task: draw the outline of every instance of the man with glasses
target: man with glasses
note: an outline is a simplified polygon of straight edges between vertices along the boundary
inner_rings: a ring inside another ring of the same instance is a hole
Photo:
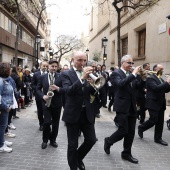
[[[133,60],[131,55],[126,55],[122,57],[121,62],[121,68],[114,71],[111,75],[110,79],[111,83],[115,85],[115,94],[114,107],[114,111],[116,111],[117,118],[119,126],[117,131],[113,133],[110,137],[106,137],[104,141],[104,150],[106,154],[110,154],[110,147],[115,143],[120,140],[124,138],[124,144],[123,142],[124,149],[122,153],[121,154],[122,159],[126,160],[133,163],[138,163],[138,160],[134,158],[133,157],[131,153],[131,149],[135,133],[135,129],[137,113],[136,108],[136,96],[135,92],[137,87],[137,85],[143,82],[137,82],[136,78],[141,66],[139,66],[135,67],[131,74],[130,72],[133,64]]]

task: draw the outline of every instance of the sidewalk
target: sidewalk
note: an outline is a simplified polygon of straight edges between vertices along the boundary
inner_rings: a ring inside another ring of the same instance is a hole
[[[59,146],[57,149],[52,147],[48,145],[47,149],[43,150],[41,149],[42,137],[42,133],[38,129],[39,127],[36,112],[36,106],[33,102],[32,106],[22,110],[21,112],[16,114],[21,118],[17,119],[13,119],[13,124],[17,127],[16,131],[11,131],[16,134],[16,138],[8,138],[7,140],[13,142],[13,153],[0,153],[0,170],[69,170],[67,159],[67,138],[66,129],[63,122],[60,120],[59,136],[58,134],[57,142]],[[116,113],[109,113],[106,108],[101,108],[101,118],[96,118],[96,122],[95,125],[96,129],[96,133],[98,140],[92,149],[86,157],[85,156],[84,162],[87,170],[154,170],[170,170],[170,146],[165,147],[155,143],[154,144],[153,135],[154,128],[150,129],[144,134],[144,138],[140,139],[137,134],[137,130],[135,136],[132,150],[132,154],[135,158],[139,159],[139,164],[136,165],[121,159],[121,153],[123,146],[123,140],[118,142],[112,146],[110,155],[106,155],[103,149],[104,138],[111,135],[117,128],[114,124],[113,120]],[[165,123],[164,130],[163,139],[170,144],[170,132],[167,128]],[[166,115],[166,119],[168,118],[170,111],[170,107],[167,107]],[[79,143],[83,142],[83,136],[80,136]],[[139,125],[138,120],[136,127]]]

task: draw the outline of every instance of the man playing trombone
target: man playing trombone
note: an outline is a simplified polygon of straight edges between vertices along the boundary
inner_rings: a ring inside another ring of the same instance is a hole
[[[58,133],[59,123],[61,111],[62,103],[62,93],[65,91],[60,87],[62,86],[60,74],[56,72],[58,67],[58,63],[57,60],[53,59],[49,61],[49,71],[47,74],[41,75],[36,89],[39,96],[43,101],[42,104],[44,117],[43,132],[43,138],[42,136],[43,141],[41,147],[43,149],[45,149],[47,146],[48,140],[50,140],[50,145],[56,148],[58,147],[58,143],[57,145],[56,140]],[[52,130],[51,127],[50,127],[52,124]]]
[[[94,125],[95,118],[95,114],[96,114],[93,102],[90,95],[95,93],[95,89],[87,82],[90,72],[91,74],[93,69],[92,67],[86,67],[87,57],[85,53],[80,51],[76,51],[72,59],[74,66],[69,70],[61,73],[62,83],[64,90],[65,88],[67,98],[65,104],[63,116],[63,120],[66,124],[68,140],[68,144],[67,157],[69,166],[71,170],[77,170],[78,167],[81,170],[85,170],[85,166],[83,160],[88,153],[96,142],[96,137]],[[84,136],[84,142],[78,147],[78,138],[80,129]]]

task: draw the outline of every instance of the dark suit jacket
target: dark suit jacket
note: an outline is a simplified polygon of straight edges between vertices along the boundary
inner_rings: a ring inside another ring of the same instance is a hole
[[[34,90],[35,100],[41,100],[41,99],[37,93],[36,88],[37,85],[40,77],[41,76],[41,72],[40,71],[36,71],[38,72],[35,72],[32,78],[31,85],[32,89]]]
[[[153,75],[149,78],[147,78],[146,83],[147,88],[146,99],[146,103],[145,107],[148,109],[155,110],[159,111],[161,108],[165,110],[166,108],[166,104],[165,93],[170,91],[170,87],[169,83],[163,81],[163,79],[162,78],[163,83],[161,83],[161,82],[156,75]]]
[[[87,85],[87,83],[85,80],[84,84],[82,84],[73,68],[71,70],[65,71],[61,73],[62,83],[62,85],[66,92],[66,101],[62,120],[66,122],[67,123],[78,123],[80,119],[81,112],[83,103],[85,104],[86,108],[86,114],[87,118],[90,123],[94,123],[95,115],[95,108],[93,103],[90,103],[90,94],[94,94],[95,90],[94,89],[91,85]],[[82,89],[83,86],[83,91]]]
[[[62,107],[62,95],[64,92],[63,87],[62,89],[61,75],[59,73],[55,73],[55,80],[54,84],[58,86],[59,88],[60,86],[60,88],[59,92],[55,90],[56,91],[52,91],[54,92],[54,96],[52,97],[51,106],[52,107],[58,108]],[[36,89],[38,96],[39,94],[39,98],[41,98],[41,101],[42,99],[45,105],[45,100],[44,102],[43,97],[45,95],[47,95],[47,93],[49,90],[49,84],[48,77],[48,73],[44,75],[42,75],[40,76]]]
[[[111,73],[110,80],[113,85],[114,83],[115,89],[114,107],[114,111],[119,112],[125,113],[129,113],[130,107],[132,105],[134,112],[135,113],[132,113],[135,117],[136,113],[136,91],[138,87],[142,82],[138,82],[133,74],[130,74],[127,78],[124,72],[120,69],[118,69]]]

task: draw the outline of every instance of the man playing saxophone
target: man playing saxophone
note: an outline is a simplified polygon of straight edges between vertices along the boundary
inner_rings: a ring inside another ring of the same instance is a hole
[[[64,91],[62,88],[61,77],[60,79],[60,74],[56,72],[58,67],[58,61],[53,59],[49,61],[49,70],[48,74],[42,75],[40,77],[39,81],[37,85],[37,93],[43,100],[42,104],[43,106],[44,121],[43,128],[43,132],[42,137],[43,141],[41,147],[43,149],[45,149],[47,146],[48,140],[50,140],[50,145],[56,148],[59,145],[56,143],[56,139],[58,134],[59,123],[61,111],[62,103],[62,94]],[[50,127],[52,124],[52,128]]]

